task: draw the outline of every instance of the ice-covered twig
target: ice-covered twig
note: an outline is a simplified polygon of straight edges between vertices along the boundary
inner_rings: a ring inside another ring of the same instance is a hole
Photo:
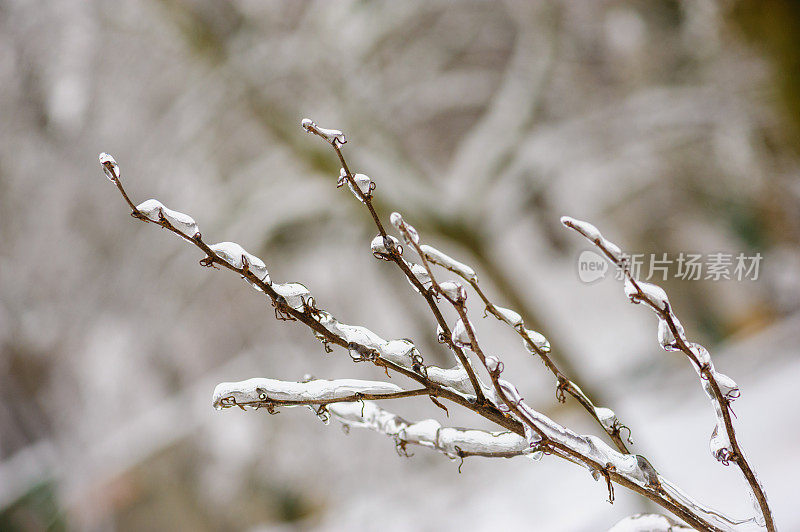
[[[468,318],[464,292],[459,290],[448,290],[438,283],[429,263],[429,257],[434,256],[440,265],[451,271],[462,271],[467,277],[476,278],[470,268],[429,247],[422,248],[417,230],[406,223],[398,213],[393,213],[392,222],[404,238],[405,242],[417,251],[431,284],[431,289],[450,303],[459,315],[459,320],[453,330],[453,342],[464,344],[477,355],[490,374],[492,385],[488,392],[493,403],[523,423],[526,440],[534,451],[551,453],[588,468],[596,479],[604,476],[609,488],[609,501],[613,502],[612,481],[644,494],[696,526],[700,523],[711,530],[716,528],[670,500],[665,500],[657,472],[644,457],[617,452],[597,437],[580,435],[560,425],[529,406],[523,399],[514,385],[500,378],[502,364],[497,357],[484,355],[473,327]],[[596,415],[606,418],[601,411]]]
[[[491,404],[476,404],[475,397],[465,392],[456,376],[445,373],[436,382],[426,376],[427,369],[413,344],[405,340],[384,340],[364,327],[347,325],[339,322],[331,314],[318,308],[308,289],[299,283],[287,283],[283,284],[272,282],[261,259],[249,253],[238,244],[231,242],[210,245],[205,242],[199,229],[191,236],[181,230],[187,225],[174,225],[172,220],[178,219],[182,220],[191,219],[188,215],[169,210],[169,219],[162,204],[152,199],[136,207],[123,187],[119,166],[111,155],[104,153],[100,155],[100,163],[107,177],[114,183],[129,207],[133,217],[145,222],[156,224],[198,247],[206,255],[200,262],[203,266],[224,268],[237,273],[252,286],[266,295],[275,308],[276,316],[285,319],[299,321],[313,330],[315,335],[324,345],[333,344],[348,350],[355,361],[367,361],[385,369],[394,371],[412,379],[424,386],[432,399],[445,398],[463,406],[471,407],[485,417],[508,429],[522,433],[521,425],[517,421],[505,417]],[[430,366],[433,373],[446,371]],[[448,376],[453,377],[453,381],[446,380]]]
[[[621,435],[622,430],[628,429],[628,438],[630,442],[630,429],[619,421],[614,412],[607,408],[597,407],[581,389],[560,370],[548,354],[551,348],[546,338],[536,331],[525,328],[523,318],[515,311],[495,305],[482,290],[478,282],[478,277],[473,268],[454,259],[440,250],[428,245],[419,245],[420,250],[427,260],[456,274],[467,281],[484,303],[486,311],[511,327],[522,339],[524,345],[529,352],[538,356],[557,380],[557,397],[560,402],[565,402],[564,393],[568,394],[578,401],[582,406],[601,426],[622,453],[629,453],[628,448]],[[392,219],[396,226],[400,227],[403,218],[397,213],[393,213]]]
[[[438,324],[449,338],[450,334],[448,325],[441,313],[432,294],[426,288],[412,271],[410,265],[402,258],[402,248],[395,244],[396,239],[388,236],[384,227],[372,204],[372,192],[375,187],[369,178],[357,180],[356,176],[361,174],[353,174],[350,170],[340,148],[341,144],[329,140],[329,136],[310,119],[304,118],[301,123],[304,130],[329,141],[335,152],[342,166],[339,179],[339,187],[346,181],[350,189],[357,199],[366,206],[379,232],[378,236],[373,241],[373,252],[376,256],[394,262],[416,289],[425,299]],[[478,403],[482,405],[485,401],[483,394],[483,387],[468,360],[461,347],[448,343],[455,355],[460,365],[466,372],[468,376]],[[376,240],[383,240],[376,245]],[[365,188],[364,183],[369,183]]]
[[[559,425],[526,405],[513,385],[498,378],[503,365],[495,356],[485,356],[479,346],[473,329],[466,315],[465,292],[457,287],[444,287],[437,283],[426,254],[420,246],[418,232],[402,222],[402,217],[393,215],[392,222],[401,232],[407,244],[414,248],[421,258],[422,269],[408,264],[402,256],[402,248],[396,240],[388,236],[372,204],[372,181],[366,192],[356,181],[336,143],[331,144],[342,165],[339,181],[340,186],[346,180],[357,199],[366,205],[379,231],[379,236],[373,240],[372,249],[377,258],[395,261],[418,292],[425,297],[439,324],[439,336],[454,349],[479,398],[472,405],[474,410],[484,405],[480,391],[490,392],[489,402],[492,406],[505,411],[507,418],[521,422],[524,435],[532,449],[550,453],[587,467],[596,475],[605,477],[609,486],[610,500],[613,500],[611,481],[616,482],[647,497],[696,527],[709,530],[721,530],[704,519],[694,514],[688,505],[668,499],[659,485],[659,476],[645,458],[616,452],[599,439],[592,436],[580,436]],[[462,347],[468,347],[476,354],[491,376],[492,385],[484,389],[464,354],[457,350]],[[434,295],[444,298],[453,305],[459,315],[457,326],[450,332],[434,300]],[[429,250],[428,254],[456,273],[460,272],[469,277],[475,276],[469,267]],[[596,415],[608,420],[607,413],[600,410]],[[308,120],[303,121],[304,128],[313,133],[317,132],[306,127]]]
[[[333,381],[292,383],[270,380],[258,381],[265,386],[256,386],[253,381],[222,385],[215,400],[218,406],[265,406],[269,411],[277,403],[293,406],[319,406],[318,415],[339,412],[342,418],[366,424],[364,416],[368,398],[383,399],[427,395],[440,407],[439,399],[446,399],[474,412],[509,432],[491,433],[493,440],[487,440],[487,433],[465,429],[436,429],[435,435],[429,431],[434,423],[406,424],[401,441],[432,446],[457,457],[484,453],[488,456],[501,456],[525,448],[520,454],[553,454],[588,468],[596,478],[604,477],[612,500],[612,481],[637,492],[660,505],[693,526],[705,530],[723,529],[696,512],[689,498],[670,497],[663,487],[664,481],[643,457],[617,452],[597,437],[580,435],[556,423],[527,404],[513,384],[499,378],[504,366],[498,357],[483,353],[465,308],[466,292],[460,284],[453,282],[437,282],[415,229],[399,220],[398,224],[405,240],[421,256],[420,268],[403,260],[400,242],[388,236],[370,201],[374,186],[369,178],[357,180],[347,167],[340,149],[345,137],[338,131],[323,130],[305,121],[303,127],[325,139],[335,150],[344,170],[342,176],[356,197],[366,205],[378,228],[380,239],[372,248],[377,257],[396,262],[417,291],[425,297],[439,325],[440,335],[456,354],[459,365],[449,370],[424,365],[421,356],[409,340],[384,340],[367,328],[340,323],[329,313],[318,308],[309,290],[299,283],[275,283],[269,277],[265,263],[233,242],[209,245],[203,239],[193,220],[154,201],[135,206],[122,185],[118,166],[111,156],[103,154],[100,162],[108,178],[115,183],[136,219],[159,225],[198,247],[205,255],[200,264],[234,271],[270,299],[278,317],[300,322],[309,327],[324,345],[332,344],[347,349],[355,362],[365,361],[405,376],[421,384],[421,389],[406,391],[387,383],[353,381],[341,388]],[[440,297],[450,302],[460,319],[451,331],[436,305]],[[478,378],[465,353],[466,348],[474,353],[489,373],[491,386],[484,385]],[[470,277],[468,266],[445,261],[440,253],[429,261],[439,260]],[[608,413],[601,410],[597,417],[608,418]],[[514,321],[512,314],[506,313],[509,320]]]
[[[530,454],[531,451],[525,439],[512,431],[493,432],[471,429],[444,427],[438,422],[432,419],[412,423],[382,408],[369,400],[362,403],[340,403],[329,405],[328,412],[346,427],[367,428],[393,438],[399,452],[405,453],[407,444],[417,445],[434,449],[454,459],[474,456],[508,458]]]
[[[656,313],[659,319],[658,338],[662,348],[668,351],[681,351],[686,355],[699,375],[704,390],[711,400],[717,420],[710,442],[710,449],[715,458],[725,465],[732,461],[738,466],[750,487],[756,509],[763,518],[763,523],[770,532],[776,529],[764,490],[738,444],[730,413],[730,403],[739,396],[739,389],[729,377],[716,371],[708,351],[700,345],[687,340],[682,325],[675,315],[665,291],[656,285],[636,280],[633,276],[625,256],[617,245],[605,238],[595,226],[587,222],[565,216],[560,219],[564,226],[578,232],[600,249],[608,260],[623,272],[625,293],[633,303],[644,303]]]
[[[244,381],[219,383],[213,392],[213,406],[218,409],[236,406],[293,405],[323,405],[339,402],[401,398],[428,394],[428,389],[404,390],[391,383],[350,379],[327,380],[315,379],[299,382],[284,381],[266,378],[252,378]]]

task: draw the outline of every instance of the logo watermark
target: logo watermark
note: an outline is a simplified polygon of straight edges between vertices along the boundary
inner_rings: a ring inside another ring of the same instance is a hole
[[[716,281],[727,280],[758,280],[762,256],[759,252],[753,255],[726,253],[712,253],[706,254],[681,252],[677,254],[623,254],[623,258],[626,262],[634,278],[645,281],[665,281],[669,278],[693,281],[704,280]],[[577,264],[579,279],[585,283],[592,283],[604,279],[612,267],[602,253],[592,250],[584,250],[579,254]],[[613,266],[615,280],[622,280],[624,276],[620,268]]]
[[[580,280],[585,283],[592,283],[603,279],[610,267],[608,261],[598,253],[592,250],[583,250],[578,257],[578,275]]]

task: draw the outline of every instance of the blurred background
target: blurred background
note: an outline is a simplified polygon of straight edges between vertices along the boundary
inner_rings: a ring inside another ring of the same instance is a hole
[[[739,518],[752,513],[740,473],[717,463],[707,451],[714,415],[687,361],[658,347],[654,315],[627,302],[619,283],[610,278],[591,285],[579,282],[576,263],[584,241],[559,226],[561,214],[590,220],[628,251],[641,253],[720,252],[763,255],[758,281],[669,281],[664,283],[690,337],[710,348],[719,370],[736,378],[743,395],[735,404],[740,441],[764,484],[781,529],[800,529],[794,473],[800,471],[797,385],[800,332],[800,9],[796,2],[776,0],[417,2],[266,2],[255,0],[143,0],[134,2],[2,0],[0,4],[0,484],[0,530],[604,530],[628,514],[655,509],[620,487],[612,507],[603,486],[582,469],[560,460],[467,460],[460,475],[457,462],[421,448],[409,459],[398,457],[391,440],[370,432],[323,425],[306,409],[287,410],[276,416],[210,407],[215,383],[258,376],[294,380],[309,372],[321,378],[385,378],[376,368],[353,364],[342,349],[327,355],[304,326],[275,321],[272,308],[235,275],[198,267],[199,253],[162,230],[135,222],[96,162],[101,150],[115,155],[134,203],[153,197],[196,218],[207,242],[234,240],[265,260],[275,281],[302,281],[340,321],[367,326],[386,338],[414,337],[427,363],[450,364],[425,305],[393,266],[373,259],[368,247],[376,229],[349,192],[335,188],[339,165],[331,149],[298,127],[303,116],[347,132],[349,165],[377,182],[376,205],[384,219],[396,209],[432,243],[473,266],[497,304],[514,307],[550,339],[559,362],[602,405],[610,406],[632,430],[636,450],[689,493]],[[484,348],[504,358],[506,374],[537,408],[577,430],[598,433],[572,401],[557,404],[553,379],[519,344],[519,339],[473,305]],[[424,398],[386,405],[409,420],[434,416],[446,425],[485,426],[454,407],[448,420]]]

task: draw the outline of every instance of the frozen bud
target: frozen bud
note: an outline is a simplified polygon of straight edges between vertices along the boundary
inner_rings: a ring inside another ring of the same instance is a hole
[[[523,344],[528,351],[532,354],[537,354],[536,349],[542,352],[546,353],[550,352],[551,348],[550,344],[546,337],[537,331],[530,329],[524,329],[525,334],[533,344],[535,349],[533,350],[526,340],[523,340]]]
[[[724,374],[718,372],[714,372],[714,378],[716,381],[722,395],[731,402],[740,397],[740,391],[736,382],[730,377]]]
[[[525,423],[523,425],[524,437],[530,449],[534,449],[537,448],[541,441],[541,435],[537,432],[532,429],[529,424]],[[541,458],[541,451],[537,451],[540,456],[534,458],[536,459]],[[537,452],[532,453],[537,455]]]
[[[727,434],[723,427],[721,431],[719,424],[713,429],[709,444],[709,448],[712,455],[717,460],[725,465],[727,465],[733,456],[733,449]]]
[[[419,243],[419,236],[415,228],[409,224],[405,223],[400,213],[397,212],[393,212],[390,217],[390,221],[400,233],[407,243]]]
[[[413,275],[419,282],[423,288],[428,289],[432,284],[430,276],[426,268],[421,265],[417,264],[411,264],[410,270]],[[411,283],[410,279],[408,283]]]
[[[310,292],[305,286],[300,283],[273,283],[271,286],[274,291],[285,300],[287,305],[297,311],[303,311],[307,303],[310,305],[313,300]]]
[[[601,407],[597,407],[594,409],[597,417],[601,423],[604,428],[609,431],[613,430],[614,426],[617,421],[617,418],[614,411],[608,408]]]
[[[403,249],[398,239],[392,236],[384,236],[378,235],[371,241],[371,248],[373,255],[377,258],[385,260],[391,260],[392,252],[396,252],[398,255],[402,255],[402,251]]]
[[[502,372],[503,367],[503,363],[496,357],[491,355],[485,357],[485,365],[487,369],[490,373],[498,373]]]
[[[243,268],[245,263],[244,258],[247,253],[242,246],[234,242],[221,242],[209,246],[209,249],[214,252],[214,254],[235,268]]]
[[[517,406],[523,401],[523,399],[517,388],[509,382],[502,379],[498,379],[498,384],[502,392],[505,397],[512,405]],[[506,406],[504,410],[501,406],[500,410],[506,411],[509,409],[505,403],[502,403]]]
[[[110,181],[115,182],[119,179],[120,175],[119,167],[113,156],[105,152],[104,152],[99,155],[99,161],[102,167],[105,174]]]
[[[142,203],[136,207],[140,214],[144,214],[147,219],[156,222],[166,221],[174,228],[186,236],[193,237],[199,233],[199,229],[194,219],[188,215],[168,208],[156,199],[149,199]]]
[[[649,302],[652,306],[661,311],[665,310],[669,304],[668,298],[664,290],[658,286],[653,284],[639,281],[634,284],[630,278],[626,277],[624,287],[626,294],[633,303],[637,304],[643,301]]]
[[[345,179],[351,191],[356,198],[363,203],[365,202],[363,198],[370,197],[375,185],[367,175],[358,173],[352,176],[353,181],[347,180],[346,173],[344,179]],[[340,173],[340,182],[342,178]],[[353,182],[355,183],[356,187],[354,187]],[[357,186],[358,190],[356,190]]]
[[[711,364],[711,357],[709,351],[701,345],[697,343],[688,343],[687,345],[692,353],[697,357],[698,361],[701,365]]]
[[[460,283],[452,281],[446,281],[439,284],[440,288],[445,297],[454,302],[461,302],[465,301],[467,296],[465,288]]]
[[[301,125],[305,131],[315,133],[323,137],[335,147],[339,147],[347,142],[344,134],[340,130],[322,128],[317,125],[311,120],[305,117],[301,122]]]
[[[400,230],[403,223],[403,219],[401,214],[398,212],[392,212],[390,216],[390,222],[393,226],[399,230]]]
[[[416,353],[414,344],[409,340],[403,339],[391,340],[377,347],[381,357],[385,359],[405,367],[411,367],[414,361],[414,356]]]
[[[645,298],[654,306],[660,310],[665,310],[669,304],[668,298],[664,290],[659,286],[649,283],[639,283],[639,288],[643,293]]]
[[[456,323],[453,329],[451,338],[454,344],[459,347],[464,348],[472,348],[472,343],[468,332],[463,320],[459,319]]]
[[[659,316],[658,331],[658,339],[659,343],[664,350],[671,351],[675,351],[679,350],[677,341],[675,336],[673,333],[668,321],[660,317]],[[671,316],[676,331],[680,340],[685,340],[684,330],[679,320],[675,317]]]
[[[516,312],[510,309],[505,308],[494,305],[495,312],[499,315],[501,320],[505,322],[511,326],[515,328],[519,328],[523,327],[523,320],[521,316]]]
[[[562,216],[560,220],[565,227],[573,229],[577,231],[589,240],[596,241],[602,239],[602,235],[598,229],[593,225],[587,222],[576,219],[566,216]]]

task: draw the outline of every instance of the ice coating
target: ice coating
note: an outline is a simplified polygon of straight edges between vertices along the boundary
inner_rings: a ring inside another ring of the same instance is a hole
[[[692,353],[694,353],[698,360],[701,365],[707,364],[712,365],[711,358],[709,351],[701,345],[697,343],[686,343]]]
[[[550,344],[546,337],[537,331],[530,329],[524,329],[524,333],[531,341],[537,349],[544,353],[550,352],[551,348]],[[530,346],[526,340],[523,340],[523,344],[526,349],[533,354],[537,354]]]
[[[731,402],[740,397],[740,391],[738,386],[733,379],[726,375],[712,370],[712,374],[719,387],[721,393],[727,400]],[[711,384],[706,378],[701,379],[704,390],[712,401],[716,402],[716,398],[714,394]]]
[[[472,348],[472,343],[467,329],[463,320],[460,317],[453,328],[451,338],[455,345],[462,348]]]
[[[665,310],[669,304],[668,298],[664,290],[655,284],[643,282],[638,283],[640,289],[643,294],[643,298],[649,301],[652,305],[661,310]]]
[[[618,265],[623,261],[624,256],[619,246],[605,238],[597,228],[593,224],[567,216],[562,216],[560,220],[565,227],[575,230],[596,245],[607,252],[611,257],[611,261]]]
[[[424,266],[417,264],[411,263],[407,263],[411,272],[414,276],[426,290],[429,289],[432,284],[431,278],[427,270]],[[410,279],[408,281],[416,291],[418,289],[412,284]]]
[[[726,466],[733,456],[733,449],[724,426],[718,425],[714,427],[709,443],[709,449],[713,457]]]
[[[727,399],[732,402],[740,396],[740,391],[736,382],[730,377],[719,372],[714,371],[713,373],[714,377],[723,396]]]
[[[708,507],[699,503],[694,499],[669,480],[659,475],[658,477],[659,483],[669,496],[683,505],[690,508],[698,515],[707,521],[725,530],[733,530],[739,532],[754,532],[762,529],[758,524],[758,518],[745,519],[741,520],[734,519]],[[760,515],[760,508],[757,513]]]
[[[685,526],[665,516],[657,514],[636,514],[623,519],[610,528],[608,532],[669,532],[690,531],[694,529]]]
[[[310,291],[303,284],[294,282],[288,283],[273,283],[271,286],[274,291],[285,300],[287,305],[297,311],[303,311],[306,305],[310,305],[312,301],[312,297]]]
[[[386,382],[349,379],[325,380],[312,380],[305,382],[282,381],[268,378],[253,378],[238,382],[226,382],[216,385],[213,396],[213,405],[217,408],[224,408],[242,404],[275,401],[286,401],[304,404],[309,402],[322,401],[351,397],[355,394],[391,394],[403,391],[398,386]]]
[[[336,330],[348,343],[354,343],[377,351],[387,342],[383,338],[365,327],[337,323]]]
[[[625,277],[624,289],[625,293],[632,302],[637,304],[643,301],[647,301],[654,307],[659,310],[664,311],[670,303],[664,290],[655,284],[639,281],[635,283],[629,278]]]
[[[428,245],[421,245],[420,248],[427,260],[444,268],[470,281],[477,281],[477,276],[474,270],[470,267],[450,257],[444,253],[433,247]]]
[[[609,431],[613,430],[614,426],[617,421],[617,418],[614,411],[608,408],[602,407],[595,407],[594,411],[596,415],[605,429]]]
[[[392,246],[399,254],[402,254],[403,249],[398,239],[392,236],[388,235],[384,237],[378,234],[371,242],[371,249],[374,256],[385,260],[389,260],[391,255],[386,245]],[[386,243],[388,239],[389,243]]]
[[[573,229],[577,231],[589,240],[596,241],[600,240],[603,238],[601,233],[595,226],[590,223],[567,216],[562,216],[560,219],[561,223],[566,227]]]
[[[340,168],[340,175],[337,186],[341,186],[346,183],[355,197],[363,203],[364,201],[363,197],[370,197],[373,189],[374,190],[375,186],[372,181],[367,175],[358,173],[352,176],[352,178],[361,194],[359,193],[347,177],[347,173],[344,168]]]
[[[248,252],[239,244],[232,242],[223,242],[210,245],[209,248],[220,258],[232,266],[236,268],[242,269],[246,266],[248,270],[261,280],[268,284],[270,283],[268,272],[265,264],[262,259]],[[256,288],[260,290],[259,286],[253,285]]]
[[[616,472],[644,487],[655,474],[645,468],[636,455],[619,453],[597,437],[592,435],[580,435],[564,427],[527,405],[514,385],[502,379],[497,379],[497,383],[505,396],[517,409],[515,415],[522,422],[536,428],[536,432],[551,440],[559,443],[599,464],[611,464]],[[501,411],[510,411],[509,407],[495,394],[486,394]]]
[[[381,357],[389,361],[404,367],[411,367],[413,363],[412,357],[415,353],[415,347],[413,343],[408,340],[402,339],[397,340],[390,340],[379,346],[378,350]]]
[[[371,401],[355,403],[336,403],[328,406],[329,413],[345,425],[362,428],[367,428],[394,438],[399,442],[419,445],[435,449],[452,457],[467,455],[494,456],[508,456],[519,455],[528,452],[527,444],[523,437],[508,431],[492,432],[478,430],[443,427],[437,421],[430,419],[414,423],[409,422],[400,417],[381,408]]]
[[[485,365],[487,369],[491,374],[497,371],[502,369],[502,363],[497,357],[489,355],[485,357]]]
[[[512,310],[507,308],[501,307],[494,305],[495,312],[500,316],[500,319],[512,327],[519,328],[523,326],[523,320],[520,314]]]
[[[402,215],[398,212],[393,212],[390,216],[390,222],[401,234],[408,243],[412,243],[419,244],[419,237],[418,233],[414,227],[404,222]]]
[[[191,216],[168,208],[159,201],[155,199],[148,199],[135,208],[148,219],[154,222],[160,222],[163,216],[172,226],[183,234],[188,237],[194,237],[199,231],[197,224]]]
[[[324,138],[335,147],[343,146],[347,141],[345,135],[339,130],[323,128],[318,126],[311,119],[305,118],[301,122],[302,128],[307,132],[315,132]]]
[[[99,161],[107,178],[111,181],[114,182],[119,179],[120,175],[119,167],[113,156],[105,152],[99,154]]]
[[[658,339],[659,343],[664,350],[673,351],[679,350],[676,340],[668,323],[666,320],[659,316],[658,331]],[[672,320],[680,338],[685,341],[684,330],[680,322],[676,317],[672,316]]]
[[[435,366],[427,366],[426,371],[428,379],[433,382],[447,387],[463,395],[470,396],[475,395],[468,373],[461,365],[446,369]]]
[[[452,301],[458,302],[466,300],[467,295],[465,289],[460,283],[453,281],[446,281],[439,284],[441,290],[445,296]]]

